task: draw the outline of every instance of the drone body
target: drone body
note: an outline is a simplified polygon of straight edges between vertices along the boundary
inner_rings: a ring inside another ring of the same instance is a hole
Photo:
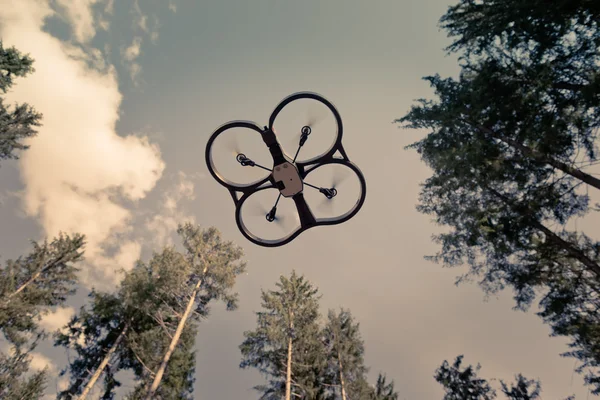
[[[275,247],[289,243],[304,231],[315,226],[340,224],[352,218],[362,207],[366,194],[366,183],[363,175],[359,168],[349,160],[342,145],[342,123],[340,115],[331,102],[316,93],[300,92],[285,98],[275,109],[269,119],[269,125],[262,128],[250,121],[231,121],[218,128],[209,138],[206,148],[206,164],[213,178],[228,189],[234,202],[236,223],[242,234],[250,241],[260,246]],[[326,107],[333,115],[337,129],[335,139],[329,149],[317,156],[304,161],[297,161],[298,155],[313,131],[309,123],[297,128],[300,134],[295,155],[293,158],[284,151],[277,137],[274,127],[277,118],[284,107],[297,100],[313,100]],[[226,131],[239,128],[244,128],[259,134],[269,151],[273,165],[271,169],[262,165],[238,151],[234,158],[240,166],[246,168],[259,168],[269,172],[268,176],[253,182],[242,184],[226,179],[216,166],[214,148],[215,140]],[[330,187],[320,187],[307,182],[308,175],[319,169],[327,166],[346,167],[357,177],[359,197],[350,209],[338,216],[331,218],[317,218],[309,206],[304,195],[305,189],[316,190],[327,200],[333,200],[339,193],[334,184]],[[274,239],[262,238],[252,232],[245,224],[242,215],[243,206],[251,196],[269,189],[279,191],[275,204],[264,216],[268,224],[278,220],[277,208],[281,197],[293,200],[296,216],[299,222],[298,228],[280,238]]]

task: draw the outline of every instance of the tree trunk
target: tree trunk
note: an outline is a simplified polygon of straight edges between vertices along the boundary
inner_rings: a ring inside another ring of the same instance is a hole
[[[564,250],[573,258],[579,261],[587,267],[592,272],[597,276],[600,277],[600,265],[586,255],[581,249],[557,235],[544,225],[533,218],[531,221],[532,226],[540,231],[552,242]],[[484,185],[484,187],[510,207],[514,207],[513,202],[506,196],[494,189]]]
[[[44,266],[31,276],[31,278],[24,283],[18,288],[13,292],[9,294],[6,298],[6,304],[8,304],[12,298],[24,290],[28,286],[33,282],[39,278],[42,273],[51,268],[62,261],[64,257],[62,256],[57,259]]]
[[[575,246],[571,243],[563,239],[557,235],[545,226],[535,220],[534,226],[544,233],[547,238],[552,242],[561,247],[572,257],[579,261],[583,264],[599,277],[600,277],[600,266],[588,257],[585,254],[582,250]]]
[[[86,398],[108,364],[112,355],[113,355],[125,336],[130,326],[128,322],[119,335],[114,343],[111,347],[86,385],[81,395],[76,399],[83,400]]]
[[[343,373],[343,366],[341,360],[341,356],[339,350],[338,351],[338,356],[339,376],[340,380],[341,392],[342,400],[347,400],[346,390],[344,378]]]
[[[289,310],[290,328],[288,335],[288,342],[287,357],[286,380],[286,389],[285,400],[291,400],[291,387],[292,365],[293,345],[293,341],[292,332],[294,328],[294,312]]]
[[[286,385],[285,400],[291,400],[291,377],[292,355],[292,340],[291,335],[288,339],[287,361],[286,378]]]
[[[600,190],[600,179],[586,173],[563,162],[544,155],[530,148],[515,140],[506,137],[490,129],[465,120],[470,125],[486,133],[512,147],[518,150],[523,154],[537,161],[548,164],[581,181]]]
[[[157,371],[151,386],[144,400],[150,400],[154,395],[161,381],[170,358],[177,345],[184,328],[191,313],[196,300],[196,297],[200,289],[203,279],[199,279],[192,292],[185,310],[178,324],[177,328],[168,348],[164,355],[160,365]],[[207,267],[204,267],[203,277],[207,270]]]

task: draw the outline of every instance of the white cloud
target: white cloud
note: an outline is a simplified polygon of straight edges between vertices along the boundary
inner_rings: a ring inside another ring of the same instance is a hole
[[[96,32],[95,30],[93,16],[91,7],[99,0],[57,0],[57,3],[65,9],[67,15],[66,15],[71,25],[76,40],[81,43],[87,43],[94,37]]]
[[[177,6],[174,2],[170,2],[169,5],[169,10],[170,10],[174,13],[178,12],[177,11]]]
[[[123,50],[122,52],[122,56],[128,61],[133,61],[137,58],[138,58],[141,52],[142,37],[138,36],[136,36],[133,40],[132,44],[128,47]]]
[[[111,15],[114,13],[114,0],[107,0],[104,12]]]
[[[71,317],[75,314],[75,310],[71,307],[60,307],[55,310],[50,312],[42,317],[40,324],[42,328],[49,332],[53,332],[64,327],[70,321]]]
[[[0,7],[0,35],[7,46],[15,46],[35,59],[35,73],[19,81],[7,97],[9,102],[28,102],[43,114],[43,126],[39,128],[39,135],[32,139],[30,149],[22,154],[20,162],[21,176],[25,186],[22,196],[26,215],[39,218],[47,236],[55,236],[59,231],[84,233],[87,237],[86,259],[95,269],[87,272],[87,284],[114,283],[115,270],[129,267],[130,261],[139,248],[133,242],[123,241],[113,253],[118,257],[109,256],[103,246],[110,237],[131,231],[131,212],[118,199],[123,197],[134,202],[145,197],[160,178],[165,167],[158,148],[145,137],[118,135],[115,130],[121,99],[114,68],[110,65],[100,70],[98,64],[88,62],[97,52],[83,53],[43,31],[44,19],[53,14],[46,0],[3,0],[7,7]],[[74,20],[75,32],[88,32],[82,36],[89,37],[89,29],[80,28],[92,26],[83,12],[71,13],[84,21]],[[78,6],[92,3],[79,1]]]
[[[133,10],[135,15],[134,21],[134,25],[138,27],[143,31],[147,33],[149,32],[148,23],[148,17],[142,11],[139,5],[139,0],[134,0],[133,6]]]
[[[186,222],[194,222],[194,217],[186,214],[182,209],[181,202],[195,200],[195,187],[194,180],[200,176],[191,176],[179,171],[170,189],[166,190],[162,197],[161,210],[146,221],[147,230],[152,233],[152,241],[156,247],[160,247],[173,244],[172,236],[177,229],[178,224]]]
[[[47,367],[49,372],[53,372],[56,371],[56,365],[47,357],[40,353],[36,352],[30,352],[31,357],[30,368],[36,371],[40,371]]]
[[[139,82],[139,76],[141,72],[141,65],[135,60],[140,56],[141,52],[141,46],[143,41],[141,36],[135,36],[130,46],[122,49],[121,54],[124,59],[129,71],[131,80],[137,85]]]

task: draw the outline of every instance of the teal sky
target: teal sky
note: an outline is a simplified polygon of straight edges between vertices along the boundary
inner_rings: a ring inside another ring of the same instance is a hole
[[[77,93],[82,81],[41,65],[54,62],[51,51],[24,39],[37,30],[36,25],[23,22],[48,1],[0,0],[0,9],[16,11],[0,11],[0,37],[35,57],[37,74],[17,82],[12,99],[31,102],[53,120],[40,129],[40,142],[59,143],[64,130],[74,130],[78,147],[46,147],[57,154],[52,164],[35,161],[36,150],[19,162],[4,163],[0,171],[0,254],[6,259],[28,252],[28,238],[39,239],[60,229],[94,229],[109,218],[93,213],[47,218],[52,209],[50,197],[62,193],[51,186],[62,182],[57,171],[48,182],[34,181],[34,171],[48,171],[82,149],[81,163],[64,169],[82,174],[74,184],[96,201],[113,201],[132,215],[123,226],[112,225],[95,236],[98,252],[90,260],[102,260],[102,267],[89,266],[96,285],[106,277],[106,288],[115,287],[109,277],[116,266],[130,267],[130,253],[147,259],[163,235],[174,238],[171,219],[192,219],[204,226],[214,225],[245,249],[249,274],[239,277],[240,309],[227,313],[218,305],[209,319],[201,324],[197,340],[196,399],[245,399],[257,397],[250,387],[263,382],[256,372],[239,370],[241,333],[254,327],[261,288],[272,288],[280,275],[295,269],[315,284],[323,295],[322,309],[348,307],[361,324],[371,380],[381,371],[394,379],[402,399],[423,400],[443,397],[432,375],[442,361],[464,353],[466,363],[482,363],[482,377],[509,380],[517,373],[542,380],[543,399],[559,399],[574,394],[583,399],[587,394],[573,360],[558,356],[567,349],[564,339],[548,338],[549,330],[533,312],[514,312],[509,292],[485,302],[483,293],[473,284],[454,286],[455,277],[464,271],[443,268],[422,259],[438,250],[430,237],[440,229],[415,210],[420,183],[428,177],[428,170],[414,152],[402,149],[425,133],[401,130],[391,121],[404,115],[416,98],[432,96],[423,76],[431,74],[455,75],[458,70],[455,56],[446,56],[443,48],[450,42],[436,24],[451,2],[445,0],[409,1],[277,1],[273,0],[200,2],[191,0],[115,2],[112,13],[104,11],[107,1],[80,1],[79,5],[93,3],[96,30],[89,40],[78,40],[71,29],[82,17],[70,17],[64,1],[49,1],[58,14],[47,20],[43,30],[89,54],[98,48],[104,61],[116,69],[116,87],[101,80],[106,68],[88,79],[99,86],[80,86],[90,104],[83,113],[53,105],[68,98],[66,92],[51,93],[50,76]],[[257,247],[245,240],[234,223],[234,207],[227,192],[209,176],[204,160],[205,143],[216,128],[229,120],[247,119],[265,125],[272,110],[285,96],[298,91],[314,91],[334,102],[344,121],[344,148],[367,177],[367,201],[357,216],[343,225],[309,230],[287,246],[273,249]],[[149,179],[141,196],[126,196],[127,188],[138,188],[151,173],[153,157],[142,152],[120,158],[109,147],[93,148],[95,134],[110,125],[99,117],[120,116],[111,134],[135,139],[144,136],[159,147],[164,168],[159,179]],[[25,205],[35,189],[44,191],[45,211],[36,212]],[[63,350],[44,346],[40,351],[59,365],[66,359]],[[122,50],[141,37],[140,54],[127,61]],[[92,279],[87,280],[69,306],[79,308]],[[110,109],[102,99],[120,93],[122,102]],[[74,120],[93,123],[98,117],[98,129],[77,129]],[[142,244],[139,251],[124,249],[123,241]],[[135,80],[130,76],[132,62],[142,67]],[[167,197],[177,200],[177,209],[165,207]],[[98,26],[102,16],[111,24],[107,31]],[[139,16],[146,16],[146,32],[141,26]],[[50,394],[59,384],[52,381]]]

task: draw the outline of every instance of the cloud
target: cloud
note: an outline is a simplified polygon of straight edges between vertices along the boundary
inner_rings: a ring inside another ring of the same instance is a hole
[[[177,11],[177,6],[174,2],[170,2],[168,8],[169,6],[169,10],[170,10],[174,13],[178,12]]]
[[[50,312],[42,317],[40,322],[40,326],[49,332],[53,332],[62,328],[67,325],[70,320],[75,313],[75,310],[71,307],[60,307],[55,310]]]
[[[141,46],[143,41],[141,36],[135,36],[130,46],[122,49],[121,54],[124,59],[129,71],[131,79],[136,85],[139,83],[139,76],[141,72],[141,65],[135,60],[140,56],[141,52]]]
[[[30,352],[31,357],[30,368],[36,371],[40,371],[47,367],[49,372],[53,372],[56,371],[56,365],[47,357],[37,352]]]
[[[146,33],[149,33],[148,22],[148,17],[142,11],[139,5],[139,0],[134,0],[133,6],[134,18],[134,26],[136,26],[140,29]]]
[[[71,25],[75,39],[81,43],[88,43],[95,35],[96,31],[95,31],[92,7],[99,0],[57,0],[58,4],[65,9],[67,18]]]
[[[136,36],[133,40],[132,44],[128,47],[123,50],[122,54],[124,58],[128,61],[134,61],[140,55],[141,51],[142,37]]]
[[[104,12],[111,15],[114,13],[114,0],[107,0]]]
[[[129,267],[130,260],[139,250],[134,241],[121,241],[108,251],[105,244],[110,238],[131,232],[132,212],[124,206],[124,201],[136,203],[155,187],[165,168],[159,149],[146,138],[134,135],[119,136],[115,129],[122,97],[119,91],[114,67],[93,62],[100,53],[95,51],[86,52],[62,42],[43,31],[44,22],[53,12],[46,1],[34,0],[5,0],[6,6],[0,8],[0,35],[7,46],[15,46],[35,59],[35,73],[18,81],[7,97],[9,102],[27,102],[43,113],[43,126],[39,128],[39,134],[30,142],[31,148],[22,154],[19,166],[24,187],[22,195],[24,210],[28,216],[39,218],[46,235],[54,237],[59,231],[84,233],[87,237],[86,259],[91,266],[84,276],[86,284],[114,284],[116,270]],[[76,1],[72,6],[77,12],[71,11],[75,34],[88,39],[93,24],[82,9],[92,1]]]
[[[152,240],[154,245],[159,248],[164,246],[173,244],[173,234],[176,232],[178,224],[186,222],[194,222],[195,218],[191,215],[186,214],[181,204],[184,201],[190,201],[195,199],[195,187],[194,180],[198,179],[200,175],[193,176],[180,172],[174,178],[170,189],[166,190],[161,199],[160,211],[146,221],[146,227],[148,231],[152,233]]]

